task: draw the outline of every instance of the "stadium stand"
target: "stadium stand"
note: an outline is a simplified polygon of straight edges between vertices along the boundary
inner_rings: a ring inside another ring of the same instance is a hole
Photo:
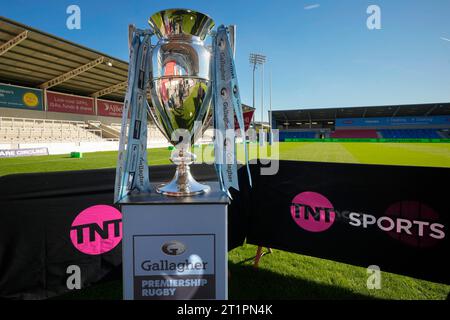
[[[318,137],[318,133],[317,132],[309,131],[282,131],[279,136],[279,140],[282,142],[291,139],[313,139]]]
[[[437,132],[439,131],[432,129],[385,129],[379,131],[383,138],[400,139],[439,139],[443,137]]]
[[[97,129],[89,129],[86,123],[79,121],[50,120],[42,119],[12,118],[4,117],[0,117],[0,142],[5,143],[11,143],[20,142],[24,143],[37,142],[57,142],[90,141],[102,141],[102,131]]]
[[[449,129],[445,129],[439,132],[439,134],[445,139],[450,139],[450,131]]]
[[[116,150],[121,128],[122,101],[125,95],[127,85],[128,63],[124,61],[30,27],[4,17],[0,18],[0,149],[31,148],[35,144],[66,144],[66,146],[51,147],[49,152],[65,152],[83,144],[89,144],[86,150],[94,151],[109,150]],[[292,140],[367,139],[450,139],[450,103],[429,103],[412,105],[286,110],[271,111],[271,128],[280,129],[280,141]],[[167,146],[168,142],[153,123],[149,120],[149,147]],[[210,129],[207,134],[199,143],[210,143],[213,135]]]
[[[333,138],[379,138],[378,134],[376,130],[335,130],[337,131],[331,133],[330,137]]]
[[[117,150],[120,136],[123,102],[127,87],[128,63],[124,61],[36,29],[5,17],[0,18],[0,149],[34,148],[34,144],[40,147],[49,145],[49,153],[65,153],[74,149],[96,151]],[[148,148],[168,146],[169,142],[157,128],[150,118],[148,124]],[[212,131],[208,130],[199,143],[209,143],[212,139]],[[127,46],[125,38],[123,45]]]
[[[450,103],[431,103],[425,104],[390,106],[379,106],[335,108],[284,110],[272,111],[271,128],[280,130],[279,134],[280,138],[295,136],[296,131],[310,131],[321,132],[316,135],[304,135],[301,139],[318,139],[329,141],[335,139],[354,139],[360,141],[366,140],[384,142],[391,140],[423,140],[417,142],[447,142],[450,137]]]
[[[107,138],[110,140],[119,140],[121,131],[121,123],[114,123],[106,124],[99,121],[88,121],[90,128],[101,130],[103,138]],[[147,132],[149,145],[167,145],[167,140],[162,133],[158,130],[156,126],[152,124],[149,124]],[[128,125],[127,128],[128,131]]]
[[[113,140],[119,140],[120,136],[120,123],[119,125],[119,129],[113,128],[111,123],[108,125],[103,123],[99,121],[92,120],[87,122],[90,129],[96,129],[101,131],[102,133],[102,137],[105,138]]]
[[[5,117],[0,117],[0,143],[30,143],[35,142],[39,143],[44,142],[67,142],[118,141],[120,135],[121,127],[121,123],[114,123],[107,125],[97,121],[87,121],[89,122],[77,121],[40,119]],[[150,125],[148,129],[148,144],[167,145],[167,141],[165,138],[155,126]]]
[[[117,150],[120,131],[109,129],[111,123],[120,122],[122,103],[126,88],[128,63],[38,30],[4,17],[0,18],[0,149],[15,149],[39,147],[48,147],[50,154],[65,153],[72,151],[88,151]]]

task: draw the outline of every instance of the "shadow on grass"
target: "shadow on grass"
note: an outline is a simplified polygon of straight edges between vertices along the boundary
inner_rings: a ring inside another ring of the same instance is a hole
[[[50,300],[122,300],[123,296],[122,289],[122,265],[120,265],[114,269],[104,278],[100,282],[79,290],[74,290],[68,293],[50,298]]]
[[[229,262],[229,269],[230,273],[229,284],[229,298],[235,300],[246,299],[246,300],[269,299],[292,300],[323,299],[374,299],[373,297],[362,295],[337,286],[322,284],[307,280],[279,274],[268,270],[260,269],[256,269],[251,266],[245,265],[238,263]],[[87,288],[52,298],[56,300],[122,300],[122,280],[115,280],[105,281]]]
[[[122,292],[122,280],[114,280],[116,281],[104,282],[91,286],[87,288],[79,290],[74,291],[63,295],[51,298],[50,300],[122,300],[123,295]]]
[[[229,262],[229,270],[231,274],[229,281],[229,295],[230,299],[274,299],[289,300],[324,299],[368,299],[373,300],[373,297],[359,294],[338,286],[328,285],[289,276],[285,276],[268,270],[260,269],[256,269],[252,266]]]

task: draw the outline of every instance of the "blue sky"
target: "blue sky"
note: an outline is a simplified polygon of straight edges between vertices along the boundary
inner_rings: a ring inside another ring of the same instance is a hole
[[[180,7],[194,9],[207,13],[219,24],[237,24],[237,42],[236,63],[243,103],[252,104],[252,73],[248,61],[249,52],[259,52],[267,55],[265,101],[266,108],[269,100],[268,75],[272,73],[273,109],[362,106],[438,102],[450,102],[450,0],[444,0],[285,0],[191,0],[179,1],[171,0],[91,1],[66,0],[12,1],[0,0],[1,15],[127,61],[127,24],[132,23],[145,28],[148,16],[161,9]],[[67,30],[66,25],[66,7],[76,3],[81,9],[81,30]],[[381,7],[381,30],[369,30],[366,25],[367,16],[366,9],[371,3]],[[260,108],[260,77],[258,73],[257,82],[257,107]]]

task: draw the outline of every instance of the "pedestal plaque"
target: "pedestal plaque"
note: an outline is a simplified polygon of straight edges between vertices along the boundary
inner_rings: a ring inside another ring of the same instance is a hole
[[[228,198],[219,188],[218,182],[207,182],[211,187],[211,191],[205,194],[188,197],[170,197],[156,193],[126,196],[120,203],[122,208],[123,220],[123,285],[124,299],[130,300],[189,299],[227,299],[227,212]],[[151,186],[154,191],[157,184]]]

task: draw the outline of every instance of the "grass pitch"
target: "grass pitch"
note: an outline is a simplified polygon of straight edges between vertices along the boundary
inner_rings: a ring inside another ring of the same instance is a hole
[[[367,276],[366,269],[332,261],[276,250],[271,254],[262,257],[259,270],[255,271],[251,265],[257,247],[250,245],[245,245],[230,251],[229,256],[229,266],[231,273],[229,285],[229,294],[232,299],[403,299],[448,299],[450,286],[414,279],[409,277],[382,272],[382,288],[378,290],[368,290],[366,286]],[[334,142],[326,143],[319,142],[291,143],[287,142],[278,144],[279,159],[330,162],[445,167],[450,168],[450,144],[440,143],[338,143]],[[117,152],[85,153],[83,159],[73,159],[66,155],[0,159],[0,175],[16,173],[95,169],[116,167]],[[88,288],[62,297],[70,299],[121,299],[122,293],[120,280]],[[152,149],[148,151],[150,165],[167,164],[170,153],[168,149]],[[197,154],[211,161],[211,148],[206,147],[203,153],[197,150]],[[251,157],[257,157],[257,144],[252,144],[250,150]],[[272,151],[272,157],[277,153],[275,147]],[[242,149],[239,156],[242,160]]]
[[[321,142],[283,142],[274,146],[271,156],[275,157],[279,149],[279,159],[286,160],[314,161],[325,162],[354,163],[395,165],[441,167],[450,167],[450,144],[446,143],[373,143],[357,142],[353,143]],[[63,171],[72,170],[83,170],[116,167],[117,157],[117,152],[96,152],[94,153],[84,153],[81,159],[71,158],[67,155],[59,155],[0,159],[0,175],[16,173]],[[149,149],[148,153],[149,165],[169,164],[170,151],[165,148]],[[207,161],[212,161],[212,146],[205,146],[204,151],[196,150],[196,154]],[[257,158],[258,147],[255,143],[250,148],[250,158]],[[239,148],[238,157],[242,160],[243,150]],[[261,157],[266,157],[265,152]]]

